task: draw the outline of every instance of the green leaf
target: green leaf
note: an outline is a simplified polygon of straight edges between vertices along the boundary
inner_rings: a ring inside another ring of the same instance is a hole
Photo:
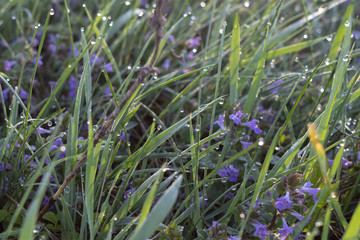
[[[167,216],[175,202],[177,198],[179,190],[182,180],[181,174],[174,182],[165,192],[155,205],[150,213],[142,223],[138,225],[134,231],[133,235],[128,240],[143,240],[149,237],[156,231],[158,227],[161,223]]]
[[[237,98],[238,80],[239,63],[240,59],[240,30],[238,20],[236,15],[234,22],[234,25],[232,33],[231,45],[230,66],[230,85],[229,83],[230,91],[230,104],[231,106],[235,103]]]

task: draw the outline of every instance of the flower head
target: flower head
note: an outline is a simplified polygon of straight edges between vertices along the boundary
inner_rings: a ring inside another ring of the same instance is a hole
[[[281,234],[280,239],[282,240],[286,239],[288,235],[292,233],[293,231],[293,229],[295,226],[296,225],[289,227],[287,224],[286,220],[283,218],[282,217],[283,227],[283,228],[279,230],[280,236]]]
[[[170,68],[170,59],[168,58],[166,58],[163,63],[162,66],[162,68],[166,69],[166,70]]]
[[[229,117],[229,119],[233,120],[236,125],[237,123],[237,125],[241,124],[241,118],[243,115],[243,114],[240,110],[238,111],[234,114],[231,114]]]
[[[261,240],[265,240],[267,236],[269,233],[267,229],[266,230],[266,225],[263,225],[259,222],[255,220],[254,219],[252,224],[255,228],[254,236],[256,236],[260,238]]]
[[[222,168],[218,171],[219,176],[225,178],[223,177],[228,177],[229,182],[237,182],[239,174],[239,170],[237,169],[231,164],[232,165],[226,166]]]
[[[222,129],[220,130],[224,130],[225,129],[224,124],[224,116],[223,115],[219,115],[219,116],[218,120],[213,122],[214,126],[216,124]]]
[[[292,203],[289,196],[289,192],[287,191],[285,196],[277,199],[277,201],[275,203],[276,208],[281,211],[282,210],[289,208],[291,208],[291,203]]]
[[[250,142],[240,141],[242,145],[244,150],[253,144],[254,143]]]
[[[201,39],[198,35],[197,37],[190,39],[186,41],[186,44],[188,48],[195,48],[199,46],[200,46],[200,39]]]
[[[104,65],[104,67],[105,71],[108,72],[114,72],[113,66],[112,66],[111,62]]]
[[[7,71],[11,71],[13,66],[16,64],[16,61],[8,61],[4,60],[4,70]]]
[[[310,188],[313,184],[311,182],[307,182],[298,190],[304,192],[305,192],[312,196],[314,201],[315,201],[319,200],[316,198],[317,193],[319,192],[321,188]]]
[[[257,125],[259,121],[259,120],[254,119],[254,120],[244,123],[240,124],[243,126],[245,126],[250,128],[256,133],[254,134],[258,134],[262,132],[261,128],[260,130],[259,127]]]

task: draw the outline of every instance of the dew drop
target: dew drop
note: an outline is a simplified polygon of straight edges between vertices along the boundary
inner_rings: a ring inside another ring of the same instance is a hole
[[[246,217],[244,213],[241,213],[240,216],[240,218],[245,219],[245,217]]]
[[[109,27],[112,27],[113,26],[113,22],[112,20],[109,24]]]
[[[127,6],[129,6],[131,4],[130,1],[126,1],[125,4]]]
[[[346,26],[344,27],[349,27],[350,26],[350,22],[348,21],[346,21],[344,25]]]
[[[93,39],[91,42],[92,46],[93,45],[96,43]]]
[[[103,16],[102,19],[102,21],[106,21],[107,17],[105,16]]]
[[[222,105],[224,104],[224,101],[219,101],[219,104]]]
[[[114,220],[115,221],[119,220],[118,219],[115,215]]]
[[[230,189],[233,191],[236,191],[236,186],[234,186]]]
[[[64,190],[65,193],[69,193],[70,192],[70,188],[69,187],[65,187]]]
[[[206,3],[205,2],[201,2],[200,5],[203,9],[206,5]]]
[[[68,7],[67,12],[70,13],[70,9]]]
[[[142,17],[144,14],[143,10],[142,12],[141,10],[138,14],[139,17]]]
[[[54,9],[52,7],[49,14],[52,16],[55,14],[54,11]]]
[[[244,5],[247,9],[250,5],[250,1],[245,1],[244,4]]]
[[[332,37],[331,36],[327,36],[329,37],[326,37],[326,39],[328,42],[332,41]]]
[[[295,63],[299,62],[299,58],[297,57],[296,56],[294,61],[297,62]]]
[[[208,201],[208,197],[209,196],[205,195],[204,200],[207,201]]]
[[[69,68],[71,68],[73,66],[69,64],[68,67]]]
[[[180,109],[180,113],[184,113],[184,109]]]
[[[52,126],[52,121],[48,121],[47,124],[49,127]]]
[[[345,62],[348,62],[349,60],[349,56],[347,55],[346,54],[343,58],[344,63]]]
[[[66,151],[66,147],[65,146],[61,146],[60,149],[61,152],[65,152]]]
[[[304,71],[307,72],[308,72],[308,69],[309,71],[307,64],[304,68]]]
[[[100,10],[97,14],[97,16],[101,16],[102,14]]]
[[[130,66],[127,66],[127,69],[130,70],[132,69],[132,66],[128,65]]]
[[[306,74],[305,73],[301,75],[301,78],[304,79],[306,78]]]
[[[306,35],[305,33],[303,36],[304,39],[307,39],[308,37],[307,33]]]
[[[195,129],[196,132],[199,132],[200,130],[200,126],[198,124]]]
[[[271,26],[271,22],[268,21],[267,24],[269,26]]]
[[[86,8],[86,4],[85,3],[81,5],[83,6],[81,7]]]
[[[157,129],[159,132],[162,128],[162,126],[160,125],[159,126],[158,124]]]
[[[263,138],[260,138],[258,144],[259,146],[263,146],[264,145],[264,141]]]
[[[12,16],[12,20],[16,20],[16,16]]]
[[[227,178],[222,178],[221,181],[222,183],[226,183],[227,182]]]
[[[190,126],[190,124],[185,124],[185,127],[189,128]]]

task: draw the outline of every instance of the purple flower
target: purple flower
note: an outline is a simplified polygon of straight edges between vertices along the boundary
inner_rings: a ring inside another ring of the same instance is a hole
[[[236,236],[230,236],[229,235],[228,240],[239,240],[241,239]]]
[[[298,190],[304,192],[305,192],[312,196],[314,201],[315,201],[319,200],[316,198],[317,193],[319,192],[321,188],[310,188],[313,184],[311,182],[307,182]]]
[[[43,64],[42,58],[43,58],[40,54],[38,61],[38,66],[42,66]],[[32,64],[36,64],[36,57],[35,57],[32,62],[34,63]]]
[[[113,66],[112,66],[111,62],[104,65],[104,67],[105,71],[108,72],[114,72]]]
[[[305,217],[300,214],[296,212],[290,212],[291,215],[295,217],[300,221]]]
[[[243,146],[243,148],[244,150],[253,144],[254,143],[250,142],[240,141]]]
[[[232,192],[228,192],[224,197],[226,199],[233,199],[235,196]]]
[[[175,39],[173,35],[170,35],[168,38],[169,41],[171,42],[175,42]]]
[[[280,80],[279,80],[271,84],[271,88],[275,87],[279,85],[285,81],[282,79]],[[278,87],[273,89],[269,92],[273,94],[275,93],[281,89],[282,88]]]
[[[286,221],[283,217],[282,220],[283,224],[283,228],[279,230],[280,236],[281,234],[280,238],[281,240],[285,240],[289,234],[291,234],[293,231],[293,227],[294,229],[295,225],[291,227],[288,226]]]
[[[225,230],[223,230],[223,228],[220,223],[216,222],[218,221],[213,221],[212,224],[212,226],[206,230],[210,231],[210,233],[213,238],[214,239],[218,239],[218,237],[223,237],[221,236],[226,234]]]
[[[200,46],[200,39],[201,39],[198,35],[197,37],[190,39],[186,41],[186,44],[188,48],[195,48],[199,46]]]
[[[12,168],[11,164],[7,163],[5,169],[6,170],[11,170]],[[0,164],[0,171],[4,171],[4,164],[2,161]]]
[[[170,68],[170,59],[168,58],[166,58],[163,63],[162,66],[162,68],[166,69],[166,70]]]
[[[130,198],[132,193],[134,193],[136,189],[134,187],[133,189],[132,183],[133,185],[133,181],[131,181],[128,185],[128,190],[125,191],[124,195],[124,199],[126,200]]]
[[[260,238],[261,240],[265,240],[267,236],[269,233],[267,229],[266,230],[266,225],[263,225],[259,222],[255,220],[254,219],[252,224],[255,228],[254,236],[256,236]]]
[[[11,71],[13,66],[16,64],[16,61],[8,61],[4,60],[4,70],[7,71]]]
[[[96,56],[98,55],[95,54],[91,55],[90,59],[90,63],[93,64],[95,61],[95,64],[100,64],[102,63],[104,59],[102,57],[98,57]]]
[[[254,120],[244,123],[240,124],[243,126],[245,126],[250,128],[256,133],[254,134],[258,134],[262,132],[262,130],[258,128],[257,123],[258,125],[259,120],[254,119]]]
[[[190,53],[186,55],[185,59],[188,60],[190,60],[194,58],[195,54],[192,52],[190,52]]]
[[[287,191],[285,196],[281,198],[278,198],[276,202],[275,203],[276,208],[281,211],[282,210],[289,208],[291,208],[291,203],[292,203],[290,199],[289,192]]]
[[[222,129],[220,130],[224,130],[225,129],[224,124],[224,116],[223,115],[219,115],[219,116],[218,120],[213,122],[214,126],[215,124],[219,124],[217,125]]]
[[[342,157],[341,162],[342,169],[349,169],[352,164],[353,163],[344,158],[343,159]],[[334,160],[328,159],[329,166],[330,168],[333,164]]]
[[[20,88],[19,97],[22,99],[27,99],[29,95],[28,94],[23,88]]]
[[[49,44],[47,47],[49,51],[50,51],[52,56],[54,56],[56,51],[56,45],[52,44]]]
[[[70,88],[69,93],[68,91],[68,96],[73,99],[76,97],[77,87],[77,82],[74,76],[71,76],[68,83]]]
[[[112,94],[110,89],[108,86],[104,91],[104,95],[111,95]]]
[[[120,140],[122,140],[124,142],[128,141],[126,140],[129,139],[130,135],[131,134],[127,134],[126,138],[125,136],[125,132],[122,131],[121,135],[119,136]]]
[[[64,145],[64,144],[61,138],[58,138],[54,140],[53,145],[55,145],[59,147]]]
[[[239,110],[239,111],[235,113],[237,114],[231,114],[229,117],[229,119],[233,120],[235,124],[239,125],[240,123],[241,125],[241,118],[243,115],[243,113]]]
[[[237,182],[239,174],[239,170],[237,169],[231,164],[232,165],[226,166],[222,168],[218,171],[219,176],[223,178],[226,177],[228,177],[229,182]]]
[[[39,127],[37,128],[40,135],[45,134],[49,134],[52,132],[49,130],[45,129],[41,127]]]
[[[360,31],[354,30],[353,33],[352,33],[355,40],[359,40],[360,38]]]
[[[3,90],[2,89],[2,93],[4,101],[8,100],[8,94],[10,90],[8,87],[7,89]],[[2,100],[0,97],[0,102],[1,104]]]

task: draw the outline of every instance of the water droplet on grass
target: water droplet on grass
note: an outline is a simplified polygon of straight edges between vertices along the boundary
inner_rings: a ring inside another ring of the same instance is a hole
[[[111,27],[113,26],[113,22],[112,20],[109,24],[110,28]]]
[[[86,4],[82,4],[82,7],[85,8],[86,6]]]
[[[64,190],[65,193],[69,193],[70,192],[70,188],[69,187],[65,187]]]
[[[126,1],[125,4],[127,6],[129,6],[131,4],[130,1]]]
[[[12,20],[16,20],[16,16],[12,16]]]
[[[244,4],[244,5],[247,9],[250,5],[250,1],[245,1]]]
[[[54,11],[54,9],[52,7],[49,14],[52,16],[55,14]]]
[[[348,62],[349,60],[349,56],[347,55],[346,54],[343,58],[344,63],[345,62]]]
[[[203,9],[206,5],[206,3],[205,2],[201,2],[200,5]]]
[[[332,37],[331,36],[327,36],[329,37],[326,37],[326,39],[328,42],[332,41]]]
[[[350,22],[348,21],[346,21],[344,25],[346,26],[344,27],[349,27],[350,26]]]

